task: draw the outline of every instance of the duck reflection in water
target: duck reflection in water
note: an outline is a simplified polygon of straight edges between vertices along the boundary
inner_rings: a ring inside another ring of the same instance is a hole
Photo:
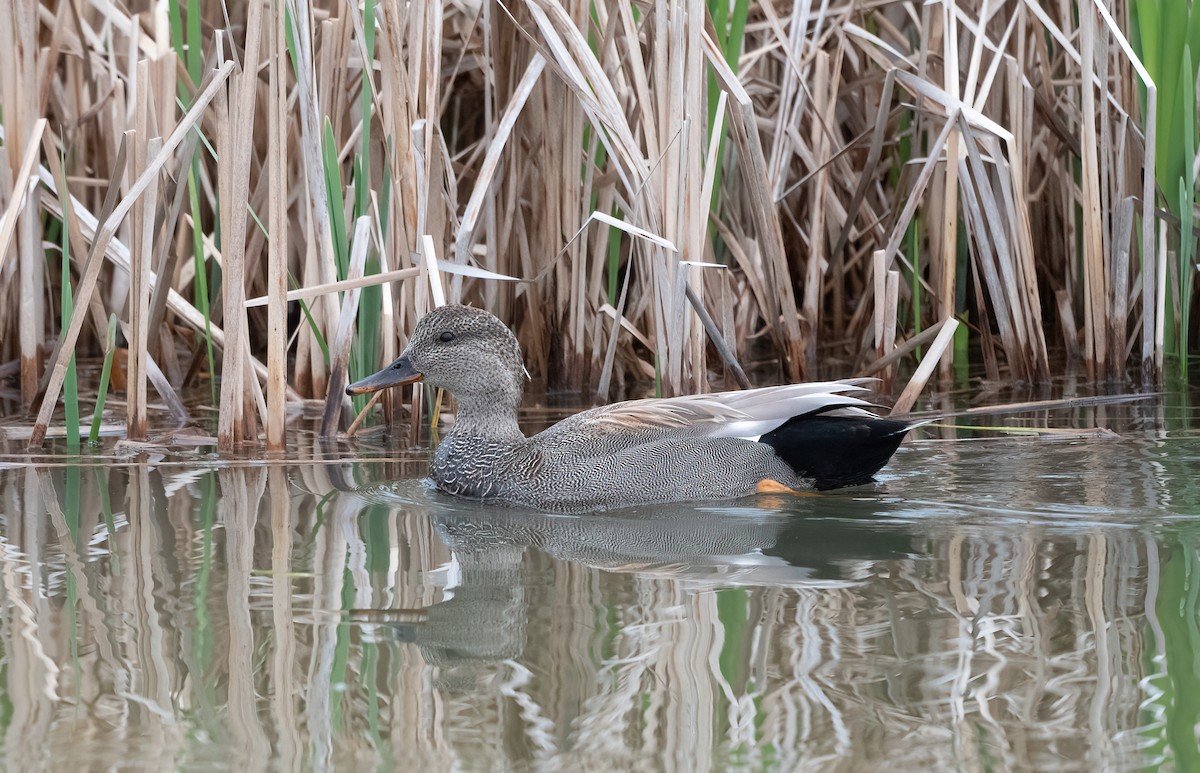
[[[453,500],[408,482],[389,489],[410,505],[426,505],[437,533],[451,551],[452,561],[441,570],[446,598],[417,613],[416,620],[390,624],[390,633],[400,640],[418,645],[427,662],[439,665],[498,662],[519,657],[525,651],[529,617],[539,615],[537,599],[554,581],[545,562],[536,560],[536,553],[591,569],[648,579],[666,579],[689,591],[709,591],[732,587],[834,588],[850,586],[870,576],[875,562],[905,558],[913,551],[913,536],[906,523],[879,518],[892,506],[887,500],[872,496],[822,495],[801,498],[762,496],[750,506],[673,505],[578,515],[545,514]]]

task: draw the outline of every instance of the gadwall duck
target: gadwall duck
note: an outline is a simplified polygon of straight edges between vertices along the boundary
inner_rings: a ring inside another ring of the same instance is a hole
[[[669,398],[633,400],[589,409],[528,438],[519,427],[518,414],[527,375],[516,338],[500,320],[482,309],[446,305],[427,314],[417,323],[404,354],[384,369],[347,387],[347,394],[362,394],[418,381],[450,391],[458,402],[457,418],[434,454],[430,474],[439,489],[450,494],[557,511],[574,511],[693,500],[717,500],[744,497],[755,493],[834,488],[865,483],[886,464],[911,426],[904,422],[880,418],[868,411],[869,404],[849,394],[867,391],[860,380],[830,381]]]

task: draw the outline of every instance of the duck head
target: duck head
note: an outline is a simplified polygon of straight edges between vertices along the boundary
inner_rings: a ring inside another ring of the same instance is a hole
[[[414,328],[407,347],[398,359],[380,371],[350,385],[346,390],[349,395],[364,394],[419,381],[445,389],[460,399],[492,400],[501,403],[519,403],[526,374],[519,345],[514,335],[498,318],[481,309],[453,305],[438,308],[424,316]]]

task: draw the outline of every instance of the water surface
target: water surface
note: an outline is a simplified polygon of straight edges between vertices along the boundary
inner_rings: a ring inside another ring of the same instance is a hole
[[[1200,437],[1190,411],[1173,400],[1032,413],[1007,422],[1116,432],[991,439],[940,430],[903,447],[875,485],[814,496],[763,496],[735,503],[682,505],[567,516],[483,506],[441,496],[422,481],[424,457],[375,442],[330,449],[300,436],[288,459],[220,460],[203,451],[113,450],[82,456],[0,456],[0,743],[9,768],[257,769],[584,770],[991,770],[1198,769],[1197,728],[1200,712]]]

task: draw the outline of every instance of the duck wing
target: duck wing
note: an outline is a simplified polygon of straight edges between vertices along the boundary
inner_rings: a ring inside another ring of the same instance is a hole
[[[668,398],[634,400],[598,407],[568,418],[535,436],[537,442],[551,444],[583,437],[612,442],[623,435],[633,445],[678,437],[737,438],[753,439],[778,428],[793,417],[813,413],[873,417],[867,402],[848,393],[869,391],[862,385],[872,379],[850,379],[839,381],[817,382]]]

